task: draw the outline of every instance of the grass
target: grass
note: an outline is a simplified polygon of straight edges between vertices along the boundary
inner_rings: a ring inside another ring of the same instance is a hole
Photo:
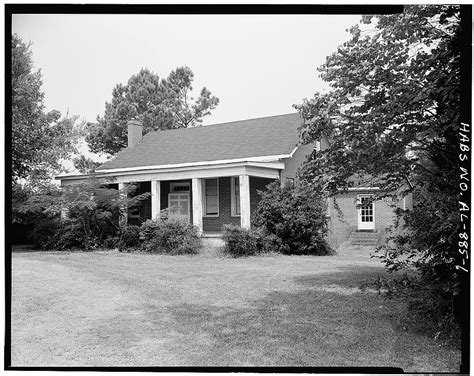
[[[346,250],[335,256],[318,257],[278,255],[238,259],[218,257],[208,254],[192,256],[173,256],[103,252],[85,253],[13,252],[12,295],[12,366],[352,366],[382,366],[401,367],[407,372],[458,372],[461,353],[456,349],[439,345],[431,338],[405,330],[400,323],[405,307],[393,301],[387,301],[370,289],[363,292],[357,287],[363,282],[385,272],[378,261],[370,258],[363,248]]]

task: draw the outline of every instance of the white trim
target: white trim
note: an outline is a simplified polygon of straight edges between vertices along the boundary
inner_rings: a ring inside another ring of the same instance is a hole
[[[220,208],[219,201],[220,197],[219,184],[219,178],[217,177],[215,178],[207,178],[203,179],[203,185],[204,183],[203,192],[203,217],[210,218],[215,218],[219,217],[220,213]],[[207,209],[206,204],[206,181],[208,180],[217,180],[217,214],[208,214],[206,213]]]
[[[297,147],[289,154],[284,154],[267,156],[253,157],[243,158],[224,160],[208,161],[198,162],[193,162],[176,164],[158,165],[148,166],[130,167],[124,168],[108,169],[96,170],[97,173],[112,173],[116,172],[137,171],[159,169],[167,169],[184,167],[201,166],[207,166],[240,162],[269,162],[291,157],[293,152],[296,151]]]
[[[231,217],[236,217],[236,218],[240,217],[240,214],[235,214],[236,212],[236,208],[235,197],[236,197],[235,193],[235,189],[236,185],[235,184],[235,178],[238,178],[240,182],[240,178],[239,176],[232,176],[230,177],[231,183]],[[239,184],[239,202],[240,200],[240,183]]]
[[[198,232],[202,235],[203,227],[203,217],[202,194],[202,179],[198,178],[192,178],[192,208],[193,224],[198,228]]]
[[[157,220],[158,217],[160,213],[161,207],[161,182],[158,180],[151,180],[151,214],[152,220]]]
[[[289,155],[288,157],[290,158],[293,157],[294,153],[295,153],[299,146],[296,146]]]
[[[361,208],[362,207],[358,206],[362,202],[362,198],[367,197],[373,198],[375,196],[372,194],[361,194],[357,195],[357,226],[358,230],[375,230],[375,219],[376,215],[375,208],[375,201],[371,200],[372,212],[372,222],[362,222],[361,216],[362,214]]]
[[[285,168],[284,162],[241,162],[232,164],[214,165],[205,167],[195,166],[164,170],[136,171],[127,171],[120,173],[113,174],[109,172],[99,172],[89,175],[69,175],[57,176],[56,179],[61,181],[61,183],[75,181],[87,180],[92,176],[96,178],[103,178],[112,177],[117,179],[112,183],[123,182],[127,182],[148,181],[152,179],[163,180],[177,180],[197,178],[207,178],[238,175],[245,173],[253,176],[275,178],[279,178],[279,172]]]
[[[241,221],[241,227],[245,229],[250,229],[251,223],[251,214],[250,191],[250,184],[249,175],[240,175],[239,178],[240,195],[241,217],[240,215]]]
[[[123,183],[156,180],[166,181],[167,180],[182,180],[196,178],[211,178],[233,176],[246,174],[251,176],[275,179],[280,178],[280,169],[272,168],[258,164],[241,163],[227,166],[211,166],[207,168],[197,167],[185,169],[181,171],[157,171],[135,172],[127,172],[120,174],[101,175],[95,174],[94,177],[100,180],[102,179],[113,178],[113,183]],[[70,177],[61,180],[61,186],[78,183],[89,178],[89,176],[81,176],[79,177]],[[277,163],[273,164],[283,166],[283,163]]]
[[[120,224],[124,224],[126,225],[128,221],[128,212],[127,207],[121,207],[120,210],[120,217],[119,222]],[[119,196],[122,198],[126,198],[125,187],[126,189],[126,183],[121,182],[119,183],[118,184]]]

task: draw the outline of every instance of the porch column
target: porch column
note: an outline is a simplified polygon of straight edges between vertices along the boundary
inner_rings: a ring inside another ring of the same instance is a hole
[[[192,178],[192,209],[193,223],[198,229],[199,233],[202,233],[203,229],[203,212],[202,197],[203,199],[202,190],[202,178]]]
[[[128,212],[126,207],[122,207],[121,210],[121,214],[119,219],[119,223],[121,226],[126,225],[127,225],[128,219]],[[126,187],[126,183],[118,183],[118,186],[120,198],[124,198],[126,197],[126,193],[124,191]]]
[[[246,229],[250,229],[250,194],[249,175],[239,175],[239,183],[240,203],[240,207],[241,227]]]
[[[159,216],[161,208],[160,206],[161,202],[160,203],[161,197],[161,182],[158,180],[151,180],[151,216],[152,220],[157,220]]]

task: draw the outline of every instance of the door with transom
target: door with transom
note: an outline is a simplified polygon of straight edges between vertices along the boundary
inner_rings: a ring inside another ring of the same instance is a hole
[[[181,219],[188,222],[190,221],[190,194],[189,190],[190,188],[189,183],[171,183],[170,186],[171,193],[168,194],[168,212],[170,217],[177,218]]]
[[[375,230],[375,217],[373,195],[367,194],[362,194],[357,196],[358,227],[358,230]]]

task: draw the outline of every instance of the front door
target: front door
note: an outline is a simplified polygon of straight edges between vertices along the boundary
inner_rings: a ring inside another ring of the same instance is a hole
[[[169,216],[175,218],[181,218],[189,223],[190,219],[190,196],[189,192],[182,192],[180,193],[170,193],[168,196],[168,202]]]
[[[358,230],[375,230],[374,211],[374,201],[372,201],[373,195],[358,195],[358,203],[357,207],[358,215]]]

